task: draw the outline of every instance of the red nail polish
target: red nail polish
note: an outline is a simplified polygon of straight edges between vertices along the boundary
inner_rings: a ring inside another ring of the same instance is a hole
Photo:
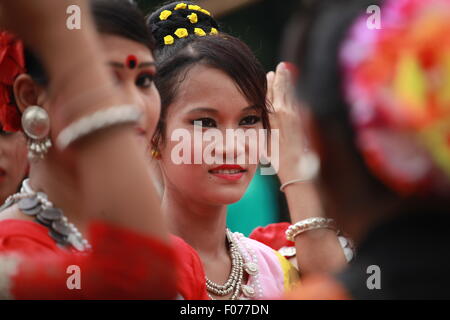
[[[299,71],[298,67],[294,64],[290,62],[283,62],[286,68],[287,69],[288,69],[291,74],[294,83],[295,82],[298,80],[300,72]]]

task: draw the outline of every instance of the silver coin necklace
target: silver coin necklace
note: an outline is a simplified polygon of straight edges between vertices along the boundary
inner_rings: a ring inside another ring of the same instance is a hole
[[[8,197],[5,202],[0,208],[0,212],[16,203],[20,211],[24,214],[35,218],[36,222],[46,227],[49,231],[50,237],[55,240],[58,245],[66,248],[68,247],[72,247],[78,251],[83,251],[90,250],[91,246],[89,243],[72,223],[69,223],[62,210],[54,207],[52,203],[48,200],[48,196],[42,192],[37,192],[32,189],[29,183],[29,179],[24,179],[20,192]]]

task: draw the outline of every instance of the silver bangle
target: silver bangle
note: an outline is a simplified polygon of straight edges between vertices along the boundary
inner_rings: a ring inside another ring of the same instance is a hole
[[[284,188],[288,186],[289,185],[300,182],[308,182],[311,180],[309,179],[296,179],[288,181],[280,186],[280,191],[283,192],[284,192]]]
[[[338,235],[338,240],[341,247],[343,251],[343,253],[348,264],[353,258],[355,253],[354,252],[353,246],[350,239],[349,239],[342,235]],[[280,248],[278,251],[281,255],[288,259],[293,257],[296,256],[296,247],[294,246],[287,246]]]
[[[325,228],[335,230],[337,233],[337,229],[333,219],[331,219],[320,217],[314,217],[312,218],[304,219],[290,226],[286,231],[286,236],[287,240],[294,242],[295,241],[295,237],[307,231]]]
[[[118,105],[102,110],[96,112],[90,115],[84,117],[76,121],[61,131],[57,138],[56,142],[59,149],[63,150],[76,141],[95,132],[112,126],[121,125],[138,122],[142,114],[138,107],[131,105]]]
[[[308,152],[303,155],[299,164],[299,167],[302,178],[292,180],[288,181],[280,186],[280,191],[283,192],[285,188],[289,185],[299,182],[308,182],[316,177],[320,169],[320,161],[318,156],[313,152]]]

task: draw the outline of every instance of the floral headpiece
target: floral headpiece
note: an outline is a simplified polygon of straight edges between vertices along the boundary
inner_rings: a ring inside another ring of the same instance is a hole
[[[211,13],[197,5],[189,5],[185,3],[179,3],[171,10],[163,10],[159,16],[159,20],[162,21],[169,19],[175,11],[182,10],[186,17],[189,22],[194,25],[199,22],[199,15],[211,16]],[[177,28],[173,34],[169,34],[164,37],[164,45],[172,45],[175,41],[176,38],[181,39],[189,36],[189,32],[187,28]],[[205,30],[199,27],[194,27],[194,34],[198,36],[205,36],[208,34],[212,35],[216,35],[219,33],[217,28],[211,27],[209,31],[205,31]]]
[[[386,0],[381,10],[381,29],[370,30],[367,26],[367,15],[360,17],[351,28],[350,32],[341,49],[340,58],[344,73],[344,93],[350,109],[350,116],[356,131],[357,143],[370,170],[390,188],[404,195],[423,194],[448,194],[450,190],[450,0]]]
[[[20,113],[16,106],[13,103],[12,99],[14,79],[20,74],[25,72],[25,64],[23,43],[13,35],[4,31],[0,31],[0,123],[2,130],[12,132],[21,131],[21,118]]]

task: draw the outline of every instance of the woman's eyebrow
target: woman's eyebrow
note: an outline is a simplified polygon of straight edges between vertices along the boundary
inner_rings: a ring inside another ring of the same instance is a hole
[[[118,62],[110,61],[108,64],[113,67],[120,68],[125,68],[125,64]]]
[[[249,111],[257,111],[258,109],[254,104],[253,106],[249,106],[247,107],[242,109],[241,112],[243,113]]]
[[[220,112],[217,109],[204,107],[198,107],[200,108],[195,108],[188,111],[187,113],[190,114],[190,113],[203,112],[215,113],[216,114]],[[255,106],[250,106],[243,108],[240,113],[244,113],[248,111],[252,111],[257,110],[257,107]]]
[[[156,66],[156,63],[154,62],[147,61],[149,62],[143,62],[139,64],[138,68],[152,67]]]
[[[190,110],[187,112],[188,114],[192,113],[203,112],[215,113],[216,114],[220,112],[217,109],[204,107],[198,107],[200,108],[195,108]]]

